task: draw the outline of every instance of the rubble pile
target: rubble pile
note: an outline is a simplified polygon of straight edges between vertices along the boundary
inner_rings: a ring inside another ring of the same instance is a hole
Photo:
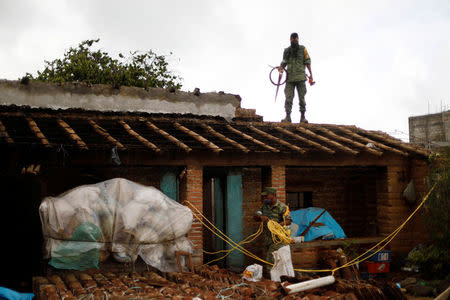
[[[59,299],[72,300],[84,298],[89,299],[107,299],[111,300],[132,299],[191,299],[195,297],[203,299],[216,299],[217,295],[235,299],[241,299],[261,297],[277,298],[281,296],[280,284],[269,280],[258,282],[243,282],[240,275],[215,267],[202,266],[196,269],[196,273],[187,273],[171,272],[163,273],[163,276],[151,271],[123,273],[102,272],[98,270],[79,271],[58,275],[54,274],[47,277],[35,277],[33,281],[35,295],[40,299]]]
[[[327,299],[340,300],[366,299],[381,300],[389,300],[393,299],[406,300],[406,298],[398,288],[392,282],[384,281],[378,281],[372,280],[368,281],[360,280],[349,280],[336,278],[336,282],[332,285],[297,293],[283,297],[284,300],[298,299],[307,300],[323,300]],[[305,281],[313,278],[304,277],[302,278],[296,278],[300,281]],[[294,278],[289,280],[293,283],[295,282]],[[287,285],[285,282],[283,285]]]
[[[82,299],[106,299],[111,300],[134,299],[250,299],[347,299],[405,299],[398,288],[389,283],[354,281],[339,279],[332,285],[290,295],[286,295],[280,283],[268,280],[253,282],[243,281],[241,275],[213,266],[201,266],[196,268],[195,273],[168,272],[159,274],[151,271],[123,273],[103,272],[95,269],[57,274],[53,274],[46,277],[37,277],[33,279],[34,292],[38,299],[48,299],[52,300],[61,299],[69,300]],[[298,282],[297,278],[289,278],[293,282]]]

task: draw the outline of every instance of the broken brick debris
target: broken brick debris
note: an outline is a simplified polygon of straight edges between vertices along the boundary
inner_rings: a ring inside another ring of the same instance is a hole
[[[103,272],[99,270],[80,271],[63,274],[53,274],[46,277],[37,277],[33,278],[34,293],[38,299],[47,299],[54,300],[59,299],[72,300],[84,298],[89,299],[107,299],[111,300],[134,299],[192,299],[196,297],[203,299],[217,299],[215,297],[233,299],[381,299],[405,299],[400,290],[391,283],[374,281],[369,282],[338,279],[335,284],[324,287],[289,295],[284,294],[280,283],[264,279],[258,282],[251,282],[243,281],[241,275],[213,266],[198,266],[194,273],[188,273],[172,272],[160,274],[153,271],[134,272],[126,273]],[[294,281],[304,281],[312,278],[303,276],[302,278],[290,278]]]
[[[168,299],[190,299],[197,297],[204,299],[215,299],[219,293],[225,297],[244,299],[265,296],[273,299],[281,296],[280,284],[269,280],[253,283],[243,282],[240,275],[217,267],[202,266],[196,268],[196,273],[184,273],[174,272],[164,273],[163,276],[151,271],[123,273],[102,272],[98,270],[91,270],[58,275],[54,274],[47,277],[35,277],[33,281],[34,291],[38,299],[61,299],[70,300],[85,297],[89,299]]]

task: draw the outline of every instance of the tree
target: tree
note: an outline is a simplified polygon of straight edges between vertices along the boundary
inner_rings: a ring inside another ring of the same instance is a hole
[[[56,59],[52,61],[45,61],[45,69],[42,71],[37,71],[37,76],[27,73],[24,78],[38,81],[63,83],[66,82],[84,82],[90,84],[110,84],[116,88],[123,86],[131,86],[147,88],[152,87],[170,88],[181,89],[181,78],[173,74],[168,68],[168,63],[164,55],[158,55],[151,50],[143,53],[138,51],[130,52],[130,56],[126,57],[120,53],[118,59],[114,59],[106,52],[92,49],[93,45],[101,40],[100,39],[83,41],[75,48],[70,48],[64,55],[63,59]]]

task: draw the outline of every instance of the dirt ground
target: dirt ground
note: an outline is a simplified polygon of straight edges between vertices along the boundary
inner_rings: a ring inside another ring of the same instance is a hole
[[[410,295],[406,294],[407,299],[410,300],[431,300],[435,298],[432,297],[417,297]]]

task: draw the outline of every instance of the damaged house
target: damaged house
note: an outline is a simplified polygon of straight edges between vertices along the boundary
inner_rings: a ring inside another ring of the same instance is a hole
[[[240,241],[258,229],[258,223],[252,217],[261,204],[260,194],[264,186],[276,187],[278,200],[289,204],[291,211],[308,207],[320,207],[326,209],[342,227],[347,236],[346,240],[315,241],[291,245],[294,267],[307,268],[317,263],[320,248],[341,246],[350,240],[357,244],[371,245],[393,231],[415,208],[401,197],[409,182],[413,181],[417,198],[425,195],[428,152],[422,148],[402,142],[382,132],[366,130],[352,126],[325,124],[298,124],[266,122],[252,110],[240,108],[240,96],[221,93],[206,93],[198,95],[176,91],[130,88],[113,89],[107,86],[61,85],[32,82],[26,86],[14,81],[0,81],[0,154],[2,209],[3,268],[1,283],[13,287],[45,271],[46,263],[42,258],[43,239],[38,209],[43,198],[56,195],[75,187],[119,177],[158,188],[171,198],[182,203],[187,200],[194,205],[220,229],[235,241]],[[226,246],[195,220],[188,236],[194,247],[194,263],[199,264],[210,259],[202,250],[217,251]],[[418,214],[389,246],[394,255],[407,252],[416,244],[426,239],[422,217]],[[224,264],[228,267],[242,268],[253,261],[236,252],[228,256]],[[245,247],[262,257],[260,240]]]

